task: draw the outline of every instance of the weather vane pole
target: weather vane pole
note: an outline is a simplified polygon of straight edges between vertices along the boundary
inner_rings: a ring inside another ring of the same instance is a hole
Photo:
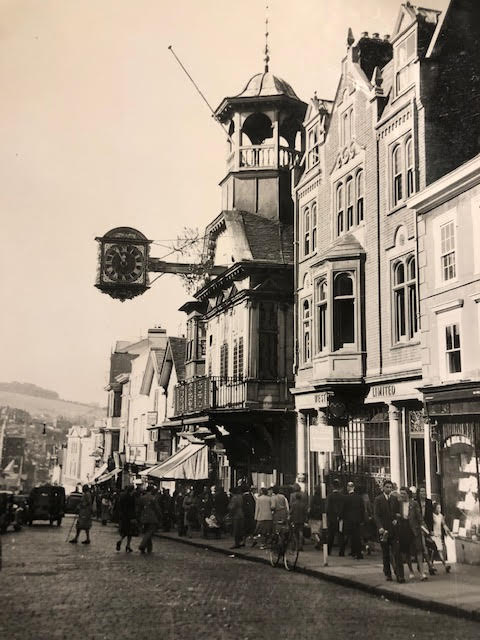
[[[269,60],[270,62],[269,47],[268,41],[269,33],[268,29],[269,27],[269,22],[268,11],[269,9],[268,0],[266,0],[265,7],[265,13],[266,11],[265,20],[265,58],[264,56],[265,68],[264,66],[265,73],[269,73]]]

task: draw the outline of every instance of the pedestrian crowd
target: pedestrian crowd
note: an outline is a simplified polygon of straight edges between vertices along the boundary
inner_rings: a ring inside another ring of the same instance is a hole
[[[425,488],[398,488],[389,480],[385,481],[381,491],[372,504],[367,490],[349,481],[344,492],[338,479],[333,479],[328,496],[323,500],[320,486],[316,487],[310,501],[299,485],[262,487],[258,491],[245,482],[233,488],[229,496],[221,486],[180,484],[171,497],[168,487],[160,490],[152,484],[143,489],[130,485],[120,492],[85,486],[78,508],[75,536],[69,542],[77,543],[81,530],[85,532],[84,544],[90,544],[90,530],[94,513],[104,526],[110,519],[118,523],[120,537],[115,546],[119,552],[126,537],[125,552],[132,552],[131,539],[141,535],[139,547],[140,553],[152,553],[152,537],[158,529],[168,532],[175,527],[179,536],[192,537],[193,532],[199,532],[203,537],[233,535],[232,549],[244,547],[248,538],[253,547],[258,543],[264,548],[273,532],[291,525],[297,539],[299,551],[303,549],[305,536],[311,538],[317,550],[326,543],[329,556],[337,546],[339,556],[345,556],[347,549],[353,558],[360,560],[374,551],[376,542],[380,543],[385,578],[389,581],[395,577],[399,583],[405,583],[405,563],[410,581],[415,577],[414,564],[422,581],[435,574],[434,558],[438,557],[447,573],[451,570],[446,561],[445,539],[452,534],[446,525],[440,504],[434,504],[427,496]],[[323,533],[324,517],[326,522],[325,537]]]

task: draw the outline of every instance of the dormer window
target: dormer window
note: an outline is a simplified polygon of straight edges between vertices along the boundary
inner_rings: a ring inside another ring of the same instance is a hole
[[[319,160],[319,131],[318,124],[308,131],[308,167],[309,169],[318,164]]]
[[[395,87],[396,95],[398,95],[413,83],[413,76],[411,72],[412,68],[411,62],[416,58],[416,32],[411,33],[398,44],[395,49]]]

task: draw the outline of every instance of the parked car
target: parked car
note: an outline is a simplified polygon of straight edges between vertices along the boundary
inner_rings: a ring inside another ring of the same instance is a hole
[[[0,533],[6,533],[9,526],[13,526],[15,531],[19,531],[24,523],[23,510],[15,501],[16,496],[10,491],[0,491]]]
[[[57,526],[61,525],[62,519],[65,513],[65,491],[63,487],[50,485],[43,486],[34,488],[30,494],[28,502],[27,522],[31,525],[36,520],[48,520],[52,526],[56,520]]]
[[[74,491],[67,496],[66,500],[65,509],[65,513],[74,514],[78,513],[78,506],[80,502],[82,497],[82,492]]]

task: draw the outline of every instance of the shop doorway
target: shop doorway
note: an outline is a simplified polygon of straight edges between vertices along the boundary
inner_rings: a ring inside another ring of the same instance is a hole
[[[423,436],[421,437],[411,437],[410,442],[409,471],[408,476],[409,480],[409,484],[416,487],[425,486],[426,479],[425,466],[425,442]]]

